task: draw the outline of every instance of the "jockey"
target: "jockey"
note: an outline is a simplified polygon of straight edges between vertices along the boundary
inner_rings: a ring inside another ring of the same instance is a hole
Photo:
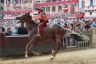
[[[38,11],[39,14],[39,18],[40,22],[38,26],[38,31],[37,35],[39,35],[40,36],[42,32],[43,27],[44,27],[47,25],[48,21],[47,16],[43,9],[38,9],[38,8],[36,9],[40,11]]]

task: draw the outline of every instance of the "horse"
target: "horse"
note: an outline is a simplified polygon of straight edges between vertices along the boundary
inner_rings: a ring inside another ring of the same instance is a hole
[[[74,32],[69,29],[64,28],[57,24],[55,24],[52,26],[51,27],[49,26],[44,27],[42,31],[42,35],[40,36],[35,35],[37,34],[37,25],[32,19],[32,15],[31,17],[30,13],[28,13],[19,17],[16,18],[19,19],[23,24],[25,21],[27,29],[29,33],[29,40],[30,40],[28,44],[26,46],[25,54],[25,58],[28,58],[28,53],[30,52],[36,55],[40,55],[40,53],[33,50],[31,49],[35,46],[39,44],[43,44],[42,43],[43,41],[49,39],[49,38],[53,40],[54,41],[56,42],[54,42],[55,46],[52,50],[52,57],[49,59],[52,60],[55,58],[58,51],[60,47],[61,41],[63,38],[63,37],[70,36],[70,35],[74,37],[76,37],[76,36],[80,38],[78,39],[82,41],[85,40],[83,41],[87,40],[87,38],[85,39],[81,38],[83,37],[77,36],[79,35],[75,32]],[[40,42],[41,40],[41,43]]]

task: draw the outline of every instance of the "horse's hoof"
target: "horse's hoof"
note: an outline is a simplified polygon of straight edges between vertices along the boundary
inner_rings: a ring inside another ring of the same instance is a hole
[[[28,57],[28,55],[25,55],[26,60]]]
[[[50,60],[54,60],[54,58],[50,58]]]
[[[41,53],[36,53],[37,56],[41,56],[43,54]]]
[[[50,59],[50,60],[54,60],[54,57],[53,57],[51,58]]]

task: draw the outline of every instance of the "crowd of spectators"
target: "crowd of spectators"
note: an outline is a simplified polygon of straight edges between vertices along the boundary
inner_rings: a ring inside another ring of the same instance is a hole
[[[64,26],[64,28],[67,28],[80,33],[83,32],[88,31],[86,32],[91,31],[92,31],[93,28],[96,28],[96,18],[84,19],[85,18],[79,19],[66,19],[62,21],[61,19],[60,21],[60,17],[58,22],[58,19],[55,19],[49,22],[51,23],[48,23],[52,25],[53,24],[58,24],[62,26]]]
[[[57,18],[55,19],[54,19],[50,21],[49,22],[48,24],[52,25],[57,24],[61,25],[65,28],[71,29],[73,31],[79,32],[79,33],[83,31],[90,31],[93,29],[91,28],[96,28],[96,18],[87,20],[83,19],[78,19],[80,20],[76,19],[65,19]],[[1,31],[0,32],[6,33],[5,34],[6,36],[13,35],[17,35],[15,34],[20,35],[24,35],[28,34],[28,33],[24,25],[25,24],[19,24],[21,25],[17,27],[16,25],[14,29],[10,28],[7,28],[6,31],[4,27],[0,27]]]
[[[7,28],[6,31],[4,27],[0,27],[0,33],[4,33],[6,36],[15,35],[27,35],[28,33],[26,29],[22,23],[21,25],[17,26],[16,25],[13,29],[11,28]]]

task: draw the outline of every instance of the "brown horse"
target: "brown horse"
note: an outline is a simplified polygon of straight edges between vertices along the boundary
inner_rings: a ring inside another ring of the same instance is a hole
[[[36,25],[32,19],[32,17],[28,14],[30,13],[23,15],[20,17],[19,16],[20,21],[24,22],[22,23],[26,22],[26,26],[28,31],[29,31],[29,37],[30,41],[26,46],[25,56],[27,59],[28,55],[28,52],[31,52],[36,55],[40,55],[40,53],[38,53],[32,50],[32,47],[36,46],[37,44],[41,44],[40,41],[43,41],[50,38],[51,39],[56,42],[53,43],[56,45],[55,48],[52,49],[52,56],[51,60],[53,60],[55,58],[56,54],[58,51],[58,50],[60,47],[61,41],[60,43],[61,39],[63,39],[64,36],[69,35],[71,34],[74,38],[74,35],[76,37],[77,36],[78,38],[78,34],[75,34],[77,33],[70,31],[72,30],[62,28],[62,27],[57,24],[54,25],[50,27],[47,26],[43,28],[42,33],[42,35],[40,36],[35,35],[37,34],[37,27],[36,29],[37,25],[37,23]],[[83,40],[80,38],[79,38],[79,39]],[[85,38],[84,40],[86,40]]]

